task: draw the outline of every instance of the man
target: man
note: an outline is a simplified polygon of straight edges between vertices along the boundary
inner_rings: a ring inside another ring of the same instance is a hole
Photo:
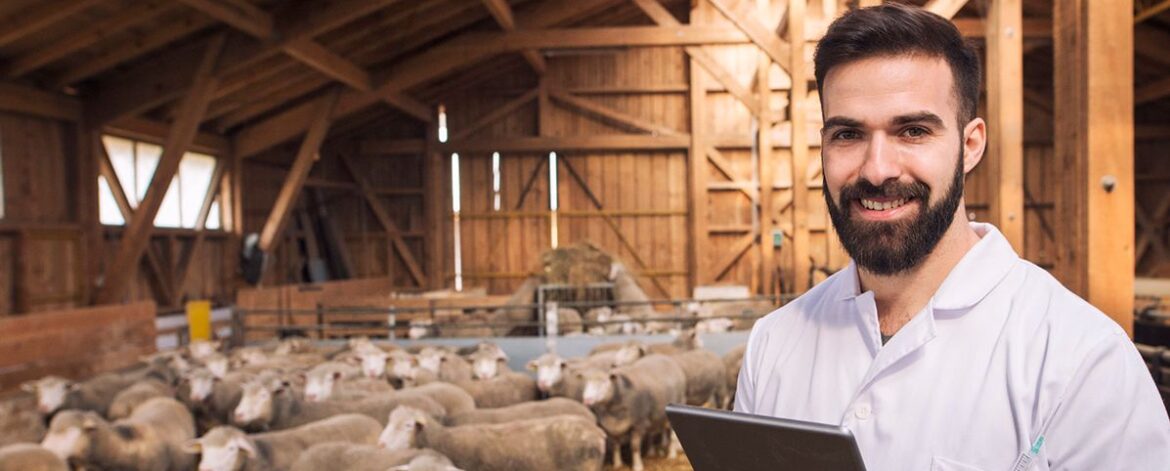
[[[752,330],[737,391],[736,411],[842,425],[852,430],[870,470],[1170,469],[1170,421],[1147,369],[1121,327],[1063,287],[1045,271],[1019,258],[995,226],[966,222],[962,178],[980,162],[986,145],[986,123],[975,115],[979,91],[979,58],[949,21],[914,7],[889,4],[850,12],[835,22],[817,47],[815,65],[824,118],[822,156],[825,194],[833,224],[854,262],[795,301],[761,319]]]

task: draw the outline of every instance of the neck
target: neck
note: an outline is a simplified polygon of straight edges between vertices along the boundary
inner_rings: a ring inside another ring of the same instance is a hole
[[[970,249],[979,241],[979,237],[966,221],[965,205],[960,204],[953,222],[935,248],[919,265],[908,271],[892,275],[876,275],[862,268],[858,269],[861,292],[873,291],[877,307],[880,328],[882,335],[893,335],[926,305],[950,272]]]

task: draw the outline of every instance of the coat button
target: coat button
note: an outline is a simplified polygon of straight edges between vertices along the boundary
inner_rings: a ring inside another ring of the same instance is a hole
[[[862,404],[855,407],[854,412],[855,417],[860,420],[865,420],[869,419],[872,413],[871,407],[867,404]]]

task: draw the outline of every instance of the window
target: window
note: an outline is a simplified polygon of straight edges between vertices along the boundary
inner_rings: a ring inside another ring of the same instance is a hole
[[[549,208],[552,213],[550,220],[550,244],[553,249],[558,248],[558,219],[557,214],[559,203],[559,188],[557,168],[557,154],[554,152],[550,152],[548,165],[549,169]]]
[[[459,154],[454,152],[451,156],[451,177],[453,222],[454,268],[455,276],[454,285],[455,291],[462,291],[463,286],[462,271],[461,236],[460,222],[461,202]]]
[[[200,211],[209,191],[215,191],[213,179],[217,162],[214,156],[191,152],[183,156],[178,169],[164,196],[154,222],[155,227],[195,228]],[[121,189],[132,208],[137,208],[145,196],[160,160],[163,149],[159,145],[113,136],[103,136],[102,140]],[[113,192],[112,183],[103,176],[99,178],[99,210],[101,223],[109,225],[124,225],[126,221],[117,205]],[[219,229],[221,225],[219,204],[215,201],[210,207],[204,227],[208,229]]]
[[[494,211],[500,211],[501,205],[501,200],[500,189],[501,185],[500,166],[500,154],[497,152],[493,152],[492,157],[492,165],[493,181],[492,185],[493,199],[493,207]]]
[[[445,111],[445,105],[440,104],[438,108],[438,140],[442,143],[446,143],[448,139],[447,117]]]

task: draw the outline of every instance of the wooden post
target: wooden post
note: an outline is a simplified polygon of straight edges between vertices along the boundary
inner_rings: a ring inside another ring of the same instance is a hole
[[[166,140],[161,157],[145,196],[127,225],[115,260],[106,272],[105,282],[95,298],[95,304],[106,304],[114,302],[121,298],[150,239],[154,226],[154,220],[182,159],[194,140],[200,123],[218,82],[213,74],[224,40],[224,35],[220,34],[211,40],[200,63],[191,88],[182,102],[178,117],[172,125]]]
[[[1057,201],[1060,218],[1068,225],[1057,261],[1057,270],[1065,284],[1111,317],[1132,334],[1133,320],[1134,248],[1134,203],[1133,54],[1133,6],[1131,0],[1063,0],[1054,3],[1055,158],[1064,178]]]
[[[1024,227],[1023,102],[1023,75],[1022,13],[1021,0],[993,0],[987,23],[987,72],[988,142],[986,158],[982,161],[992,182],[991,187],[994,195],[991,199],[989,220],[997,226],[1018,253],[1024,253]]]
[[[705,284],[713,280],[709,271],[709,263],[707,249],[709,236],[708,232],[707,163],[707,145],[703,139],[706,129],[706,84],[698,63],[692,58],[689,63],[690,147],[688,151],[688,169],[689,189],[687,196],[689,235],[689,287],[692,294],[695,287]]]
[[[261,233],[259,247],[264,253],[270,253],[281,240],[288,214],[294,205],[327,133],[331,122],[330,118],[340,93],[340,89],[335,87],[319,100],[313,116],[313,120],[291,168],[282,186],[272,210]]]
[[[423,199],[426,222],[425,250],[427,254],[425,262],[429,289],[442,289],[446,285],[443,273],[445,248],[444,217],[445,212],[444,181],[445,175],[442,155],[437,151],[436,141],[437,129],[436,124],[431,124],[426,127],[425,146],[422,156],[424,185],[424,195]]]
[[[100,209],[98,203],[98,180],[100,173],[97,157],[100,144],[100,135],[92,131],[82,119],[75,124],[75,150],[77,162],[76,173],[77,182],[75,195],[77,218],[82,230],[82,244],[84,256],[84,273],[79,274],[81,292],[80,297],[83,303],[88,303],[94,294],[95,283],[100,275],[105,244],[100,219]]]
[[[791,121],[791,146],[793,213],[793,237],[792,248],[794,255],[794,292],[800,293],[810,288],[810,237],[808,221],[808,199],[807,174],[809,149],[807,139],[805,112],[805,102],[808,92],[808,84],[804,58],[805,0],[790,0],[788,12],[788,28],[790,47],[789,66],[788,70],[791,77],[791,92],[789,102],[789,117]]]
[[[769,82],[769,72],[772,61],[765,53],[758,53],[757,80],[760,108],[760,112],[757,116],[759,125],[757,139],[758,144],[760,185],[759,219],[760,225],[759,243],[760,253],[760,283],[762,287],[762,294],[773,294],[775,263],[775,251],[772,238],[773,226],[773,198],[775,162],[771,136],[773,117],[770,111],[771,89]],[[791,118],[797,120],[796,114]]]

